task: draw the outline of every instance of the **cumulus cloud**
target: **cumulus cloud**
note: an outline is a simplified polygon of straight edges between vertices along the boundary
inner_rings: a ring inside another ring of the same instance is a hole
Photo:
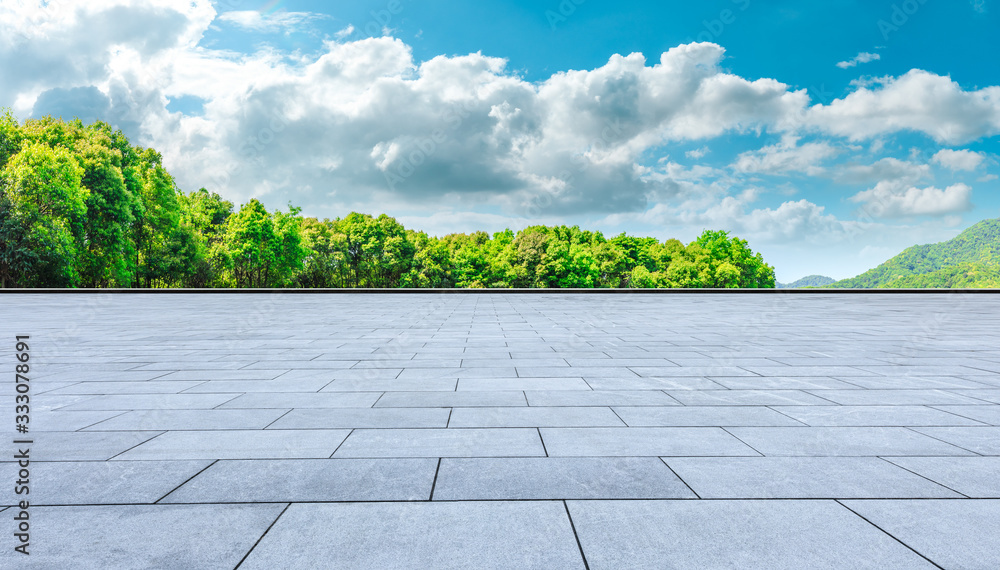
[[[985,159],[985,154],[967,150],[957,150],[945,149],[940,151],[933,156],[932,161],[953,171],[975,171],[982,164]]]
[[[876,53],[862,52],[850,60],[837,63],[836,66],[842,69],[846,69],[854,67],[860,64],[868,63],[872,61],[877,61],[881,59],[881,56]]]
[[[944,144],[961,144],[980,138],[1000,134],[1000,87],[988,87],[975,91],[966,91],[950,78],[919,70],[912,70],[901,77],[885,79],[880,88],[862,87],[842,99],[835,100],[831,104],[814,106],[808,110],[808,123],[826,132],[856,140],[902,131],[914,131],[923,133]]]
[[[972,188],[961,183],[950,186],[942,190],[934,187],[920,188],[892,182],[880,182],[875,188],[859,193],[851,198],[853,202],[862,204],[863,212],[874,218],[898,218],[914,216],[940,216],[970,211],[973,207],[971,202]]]
[[[293,12],[283,11],[267,14],[254,10],[229,11],[219,15],[218,20],[229,23],[244,29],[256,32],[272,32],[283,31],[323,17],[324,15],[306,12]]]
[[[849,164],[840,165],[833,173],[833,179],[838,182],[848,184],[873,184],[880,181],[890,181],[900,184],[907,184],[912,185],[932,177],[931,168],[927,165],[888,157],[871,164]]]
[[[742,153],[733,166],[736,171],[747,173],[778,174],[803,173],[814,176],[822,174],[825,170],[821,165],[822,162],[837,155],[840,151],[826,142],[817,142],[798,145],[799,138],[794,136],[786,136],[781,143],[763,148],[757,151]]]

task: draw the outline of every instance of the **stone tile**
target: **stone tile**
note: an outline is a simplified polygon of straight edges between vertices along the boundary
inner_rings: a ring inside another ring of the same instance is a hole
[[[513,377],[509,378],[472,378],[458,380],[457,391],[491,391],[514,390],[518,391],[531,390],[565,390],[590,391],[591,387],[582,378],[560,377],[556,378],[544,377]]]
[[[477,427],[577,427],[620,426],[625,425],[609,407],[498,407],[496,408],[458,408],[453,411],[448,426],[452,428]]]
[[[83,431],[92,432],[117,431],[229,430],[263,429],[289,410],[249,409],[245,410],[233,409],[218,410],[146,410],[127,412],[108,420],[88,427]]]
[[[81,382],[49,392],[51,394],[105,395],[134,394],[175,394],[203,383],[195,381],[182,381],[164,382],[160,381],[128,382]]]
[[[559,502],[459,502],[455,503],[408,503],[296,504],[291,506],[247,558],[241,569],[304,568],[368,568],[377,569],[427,568],[456,569],[486,563],[492,568],[583,568],[584,564],[565,507]]]
[[[517,367],[517,373],[509,376],[518,376],[528,378],[580,378],[585,375],[589,377],[614,378],[636,378],[637,374],[625,367],[588,367],[584,368],[566,367]],[[492,377],[505,377],[500,375]]]
[[[495,368],[445,368],[441,369],[429,368],[408,368],[401,371],[398,378],[402,380],[450,379],[450,380],[474,378],[498,378],[517,377],[519,372],[512,366]]]
[[[855,389],[859,387],[847,382],[827,377],[818,376],[812,377],[799,377],[776,376],[772,377],[712,377],[708,379],[724,388],[732,390],[785,390],[792,389],[796,390],[819,389]]]
[[[30,456],[32,461],[102,461],[107,460],[131,448],[158,436],[161,432],[129,432],[44,432],[33,434]]]
[[[208,393],[220,394],[225,393],[299,393],[303,392],[310,393],[318,392],[332,381],[324,378],[314,378],[312,379],[256,381],[213,381],[205,382],[184,391],[185,394]]]
[[[437,467],[437,459],[300,459],[278,460],[229,460],[219,461],[162,500],[163,503],[325,502],[340,501],[412,501],[429,499]]]
[[[346,429],[363,428],[444,428],[448,426],[448,421],[451,411],[446,408],[390,408],[347,408],[334,410],[326,409],[299,409],[290,411],[267,428],[270,429],[325,429],[342,428]]]
[[[839,366],[746,366],[745,369],[758,375],[767,377],[778,376],[784,376],[807,377],[811,376],[826,377],[853,376],[880,376],[886,374],[864,369],[869,367]],[[726,374],[713,374],[709,376],[723,376]]]
[[[11,568],[187,568],[232,570],[286,507],[282,504],[269,505],[178,505],[38,507],[31,511],[31,529],[30,566],[26,566],[26,557],[10,548],[0,549],[0,566]]]
[[[893,457],[886,460],[967,496],[975,498],[1000,498],[1000,457]]]
[[[168,432],[115,458],[116,460],[187,459],[276,459],[299,458],[329,458],[347,436],[350,430],[235,430],[209,432],[187,431],[174,431]]]
[[[981,381],[976,381],[954,377],[940,376],[929,376],[925,377],[911,376],[895,376],[845,377],[841,376],[836,379],[860,388],[876,390],[898,390],[921,389],[925,390],[942,389],[948,390],[957,388],[962,389],[982,389],[986,387]]]
[[[951,456],[972,455],[968,451],[939,441],[906,428],[890,427],[737,427],[726,430],[765,456],[886,456],[941,455]],[[922,428],[927,429],[983,429],[979,428]]]
[[[745,406],[800,405],[831,405],[830,401],[802,391],[794,390],[704,390],[700,391],[670,391],[666,393],[686,406]]]
[[[737,458],[669,458],[665,460],[675,473],[702,498],[715,499],[798,499],[879,498],[960,498],[959,494],[876,457],[741,457]],[[947,458],[948,461],[968,458]]]
[[[33,462],[31,464],[31,506],[63,505],[153,504],[209,465],[211,461],[146,461],[126,462],[104,461],[68,462]],[[12,505],[25,497],[15,496],[14,485],[3,488],[3,504]]]
[[[595,570],[615,568],[666,568],[699,570],[707,568],[830,569],[912,569],[935,568],[922,558],[849,511],[833,501],[572,501],[567,504],[589,567]]]
[[[222,405],[217,409],[277,409],[286,410],[290,408],[307,408],[328,409],[351,408],[370,408],[379,399],[383,392],[318,393],[313,394],[301,393],[274,394],[252,393],[237,397]]]
[[[716,426],[720,427],[735,426],[803,426],[802,422],[797,421],[773,410],[763,407],[678,406],[667,407],[615,407],[614,410],[629,427],[651,427],[660,426],[693,427]]]
[[[321,393],[337,392],[376,391],[455,391],[458,380],[446,378],[410,379],[375,379],[339,379],[331,382],[321,389]]]
[[[947,426],[984,425],[979,422],[924,406],[901,406],[775,406],[775,410],[811,426]]]
[[[530,406],[648,406],[681,405],[676,400],[659,391],[608,391],[604,390],[584,391],[553,391],[532,390],[524,392]]]
[[[695,367],[691,366],[679,367],[655,367],[633,366],[629,368],[640,376],[647,377],[700,377],[715,376],[738,377],[758,376],[759,375],[741,367],[731,366],[703,366]]]
[[[643,390],[708,390],[723,389],[722,385],[702,377],[685,377],[663,378],[646,377],[632,378],[600,378],[586,377],[585,381],[595,390],[622,390],[626,391]]]
[[[540,430],[548,455],[554,457],[621,456],[755,456],[759,454],[720,428],[708,427],[689,428],[685,427],[628,427],[622,428],[544,428]]]
[[[476,458],[468,459],[448,458],[442,459],[434,492],[434,500],[502,500],[695,498],[694,493],[657,458]]]
[[[157,378],[158,381],[168,381],[172,382],[185,381],[193,381],[197,382],[212,381],[237,380],[244,380],[248,381],[255,380],[263,381],[275,379],[285,370],[215,370],[211,371],[193,370],[181,370],[167,373]]]
[[[995,538],[1000,535],[1000,500],[964,500],[958,501],[940,500],[898,501],[845,501],[845,505],[905,544],[944,568],[1000,568],[1000,543]]]
[[[975,405],[971,406],[933,406],[937,409],[982,423],[995,426],[1000,426],[1000,406],[992,406]]]
[[[527,402],[523,393],[516,391],[468,391],[464,392],[388,392],[377,401],[374,407],[398,408],[415,407],[419,408],[434,407],[489,407],[512,406],[526,406]]]
[[[544,456],[545,452],[537,430],[521,428],[504,428],[500,429],[355,429],[335,454],[335,458],[420,457],[517,457]]]
[[[950,392],[975,400],[975,402],[967,402],[970,404],[976,404],[980,405],[985,404],[1000,404],[1000,389],[976,389],[972,390],[962,389],[954,389]]]
[[[60,408],[62,410],[119,410],[123,411],[136,410],[159,410],[172,409],[179,410],[202,409],[211,409],[221,405],[235,398],[236,394],[139,394],[137,395],[112,395],[100,396],[89,399]]]
[[[31,420],[31,432],[70,432],[77,431],[100,422],[127,412],[117,411],[33,411],[30,416]]]
[[[853,406],[876,405],[900,406],[907,405],[916,405],[975,404],[975,401],[948,391],[938,390],[811,390],[808,392],[841,405]]]
[[[986,427],[948,427],[914,428],[915,431],[949,443],[959,447],[982,455],[995,456],[1000,456],[1000,427],[990,426]]]

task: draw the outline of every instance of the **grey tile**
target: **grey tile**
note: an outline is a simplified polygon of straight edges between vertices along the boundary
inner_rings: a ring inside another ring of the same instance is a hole
[[[794,390],[706,390],[702,391],[670,391],[666,393],[686,406],[748,406],[793,405],[831,405],[830,401],[802,391]]]
[[[371,429],[354,430],[333,457],[360,457],[365,458],[388,457],[489,457],[544,456],[545,452],[536,429],[503,428],[499,429]]]
[[[250,409],[246,410],[232,409],[218,410],[146,410],[127,412],[106,421],[91,426],[83,430],[89,432],[124,431],[215,430],[233,430],[262,429],[282,416],[287,410]]]
[[[553,457],[614,456],[755,456],[759,454],[720,428],[708,427],[627,427],[623,428],[544,428],[540,430],[548,455]]]
[[[736,390],[787,390],[792,389],[796,390],[817,389],[857,389],[858,387],[848,382],[823,376],[803,377],[775,376],[771,377],[711,377],[710,380],[727,389]]]
[[[81,382],[50,392],[50,394],[108,395],[113,394],[175,394],[198,385],[203,382],[187,381],[164,382],[158,381],[148,381],[144,382]]]
[[[363,428],[447,428],[450,410],[445,408],[343,408],[341,409],[303,409],[293,410],[268,427],[268,429],[321,429],[344,428],[348,429]]]
[[[493,368],[445,368],[441,369],[433,368],[408,368],[401,371],[398,378],[402,380],[445,379],[455,380],[461,378],[494,378],[517,377],[519,372],[512,366]]]
[[[604,390],[584,391],[554,391],[533,390],[524,392],[530,406],[661,406],[668,405],[679,406],[679,402],[662,392],[658,391],[608,391]]]
[[[498,407],[496,408],[458,408],[453,411],[448,426],[453,428],[470,427],[574,427],[621,426],[625,425],[609,407],[557,407],[553,408],[537,407]]]
[[[562,377],[557,378],[541,377],[513,377],[509,378],[472,378],[458,380],[457,391],[491,391],[514,390],[518,391],[531,390],[579,390],[588,391],[592,389],[582,378]]]
[[[376,408],[391,407],[484,407],[515,406],[526,406],[527,402],[522,392],[514,391],[467,391],[465,392],[388,392],[374,404]]]
[[[476,458],[468,459],[446,458],[441,461],[434,492],[434,500],[527,500],[550,499],[616,499],[695,498],[694,493],[657,458]]]
[[[1000,389],[976,389],[972,390],[962,389],[952,389],[951,392],[977,401],[965,402],[969,404],[985,405],[990,404],[1000,404]]]
[[[631,366],[630,369],[640,376],[647,377],[695,377],[718,376],[736,377],[743,376],[757,376],[759,375],[740,367],[734,366],[694,366],[672,367],[657,367]],[[596,376],[596,374],[589,374]]]
[[[315,378],[311,379],[254,381],[233,380],[215,381],[206,382],[183,391],[187,394],[210,393],[220,394],[225,393],[292,393],[302,392],[313,393],[317,392],[332,381],[324,378]]]
[[[907,569],[935,568],[922,558],[838,504],[831,501],[571,501],[568,505],[583,551],[591,568],[663,568],[699,570],[707,568],[830,569]]]
[[[126,412],[118,411],[35,411],[30,414],[31,421],[30,432],[44,432],[48,431],[59,432],[70,432],[82,429]]]
[[[887,460],[967,496],[975,498],[1000,498],[1000,457],[894,457]]]
[[[924,455],[972,455],[968,451],[936,440],[906,428],[892,427],[728,427],[729,432],[765,456],[891,456]],[[961,429],[981,429],[977,428],[956,428]],[[928,428],[933,429],[950,429],[946,428]]]
[[[722,499],[776,499],[903,498],[958,498],[962,495],[875,457],[768,457],[714,458],[667,458],[666,462],[701,498]]]
[[[184,370],[167,373],[158,377],[157,381],[169,381],[173,382],[182,381],[195,381],[199,382],[210,381],[237,380],[257,380],[264,381],[273,379],[279,376],[285,370],[214,370],[210,371],[194,370]]]
[[[979,422],[923,406],[901,406],[776,406],[775,410],[811,426],[945,426],[984,425]]]
[[[584,564],[563,504],[555,502],[459,502],[455,503],[376,503],[292,505],[247,558],[241,569],[304,568],[430,568],[453,569],[486,564],[493,568],[583,568]]]
[[[107,460],[133,447],[156,437],[161,432],[129,432],[44,432],[33,434],[33,446],[26,446],[31,448],[30,455],[32,461],[84,461]]]
[[[938,390],[809,390],[810,393],[839,404],[846,405],[908,405],[961,404],[975,404],[975,401],[948,391]]]
[[[63,505],[151,504],[163,497],[209,465],[211,461],[147,461],[127,462],[105,461],[89,461],[85,462],[31,462],[31,506]],[[4,487],[3,504],[12,505],[25,498],[14,494],[14,485]]]
[[[350,393],[322,393],[308,394],[304,393],[270,394],[254,393],[237,397],[223,404],[219,409],[279,409],[286,410],[290,408],[321,408],[325,409],[344,408],[370,408],[379,399],[383,392],[354,392]]]
[[[132,410],[183,409],[212,409],[235,398],[236,394],[141,394],[137,395],[113,395],[99,396],[66,406],[60,410],[120,410],[125,411]]]
[[[735,426],[802,426],[802,423],[765,407],[676,406],[667,407],[615,407],[614,410],[628,426],[637,427],[673,426],[682,427],[716,426],[720,427]]]
[[[584,368],[564,367],[516,367],[516,373],[509,376],[518,376],[528,378],[579,378],[585,376],[599,378],[634,378],[638,376],[626,367],[588,367]],[[495,375],[491,377],[503,377],[503,375]]]
[[[1000,500],[964,500],[958,501],[938,500],[898,501],[849,501],[844,504],[911,548],[944,568],[1000,568],[1000,543],[995,538],[1000,535]]]
[[[984,427],[948,427],[914,428],[914,431],[936,438],[954,445],[982,455],[995,456],[1000,455],[1000,427],[988,426]]]
[[[455,391],[458,380],[450,378],[411,379],[341,379],[332,381],[322,389],[321,393],[339,392],[378,391]]]
[[[31,536],[30,563],[32,568],[166,568],[233,569],[285,508],[284,504],[270,505],[186,505],[38,507],[31,511]],[[11,548],[0,549],[0,567],[28,567],[24,556]]]
[[[974,405],[970,406],[934,406],[939,410],[990,425],[996,426],[1000,426],[1000,406],[991,406]]]
[[[642,390],[710,390],[723,389],[722,385],[705,378],[692,376],[692,377],[659,378],[651,377],[621,378],[603,378],[585,377],[586,382],[595,390],[623,390],[627,391]]]
[[[162,503],[323,502],[334,501],[406,501],[427,500],[430,496],[437,466],[437,459],[301,459],[279,460],[231,460],[219,461],[165,498]]]
[[[801,377],[814,376],[827,377],[850,376],[880,376],[884,373],[864,369],[869,367],[837,366],[746,366],[745,369],[749,371],[765,377],[778,376],[797,376]],[[721,377],[726,374],[713,374]]]
[[[329,458],[347,436],[350,430],[234,430],[213,432],[179,431],[168,432],[115,458],[116,460],[187,459],[275,459],[298,458]]]

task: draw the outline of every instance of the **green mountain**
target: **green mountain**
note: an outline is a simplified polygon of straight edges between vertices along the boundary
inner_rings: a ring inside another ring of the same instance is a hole
[[[840,281],[828,286],[834,288],[988,288],[1000,286],[1000,218],[983,221],[971,227],[952,240],[940,243],[914,246],[875,268],[857,277]]]
[[[829,277],[817,275],[811,275],[790,283],[778,283],[776,288],[781,289],[790,289],[810,287],[821,287],[835,283],[835,279]]]

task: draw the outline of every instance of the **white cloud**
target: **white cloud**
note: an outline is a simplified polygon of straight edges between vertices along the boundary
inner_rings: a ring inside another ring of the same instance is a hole
[[[794,136],[786,136],[781,143],[763,148],[757,151],[741,153],[733,166],[736,171],[747,173],[775,174],[804,173],[813,176],[822,174],[825,170],[821,165],[823,161],[837,155],[840,151],[834,147],[823,142],[798,145],[799,138]]]
[[[694,150],[688,151],[685,154],[686,157],[691,159],[698,160],[708,155],[712,151],[706,146]]]
[[[854,67],[860,64],[868,63],[872,61],[877,61],[881,59],[881,56],[876,53],[862,52],[850,60],[837,63],[836,66],[842,69],[846,69]]]
[[[967,150],[955,150],[945,149],[940,151],[933,156],[932,161],[953,171],[975,171],[982,164],[985,159],[985,154]]]
[[[295,12],[281,11],[269,14],[264,14],[255,10],[247,10],[243,11],[229,11],[222,14],[217,18],[221,21],[227,22],[244,29],[257,32],[272,32],[283,31],[323,17],[322,15],[308,12]]]
[[[859,193],[851,198],[853,202],[862,204],[863,212],[874,218],[899,218],[913,216],[940,216],[970,211],[973,206],[971,202],[972,188],[961,183],[950,186],[942,190],[934,187],[921,188],[890,182],[880,182],[875,188]]]
[[[912,185],[932,177],[931,168],[925,164],[888,157],[871,164],[841,164],[832,173],[832,177],[835,181],[846,184],[873,184],[880,181],[891,181],[895,183]]]
[[[1000,134],[1000,87],[988,87],[975,91],[965,91],[950,78],[919,70],[913,70],[898,78],[888,80],[878,89],[862,87],[844,98],[833,101],[830,105],[817,105],[808,110],[808,123],[826,132],[858,140],[901,131],[919,131],[942,143],[959,144],[984,137]]]
[[[974,10],[979,13],[986,13],[987,9],[986,0],[970,0],[970,4],[971,3]]]

